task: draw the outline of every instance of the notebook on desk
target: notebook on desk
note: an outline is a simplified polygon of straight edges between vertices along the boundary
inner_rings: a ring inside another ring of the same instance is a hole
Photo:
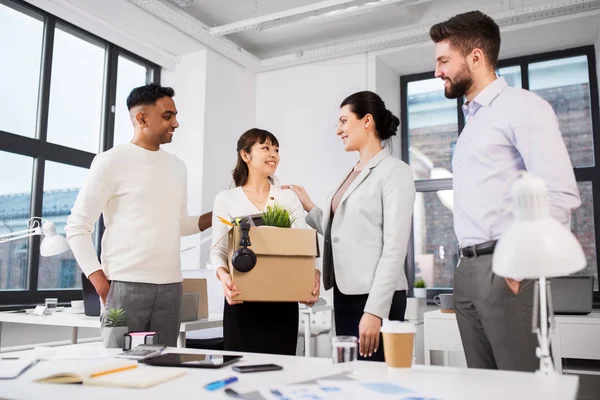
[[[112,360],[109,362],[102,362],[101,364],[75,371],[63,371],[37,380],[36,382],[49,383],[84,384],[84,385],[105,386],[131,388],[147,388],[175,378],[183,375],[187,372],[186,370],[163,367],[138,367],[137,362],[122,360]]]

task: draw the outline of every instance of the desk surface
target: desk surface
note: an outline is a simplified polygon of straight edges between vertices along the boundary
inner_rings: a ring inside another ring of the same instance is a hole
[[[456,318],[456,314],[452,312],[453,313],[442,313],[441,310],[436,310],[432,311],[426,312],[422,315],[424,319],[444,319],[455,320]]]
[[[591,324],[596,325],[600,324],[600,310],[596,309],[589,314],[585,315],[555,315],[555,322],[563,324]]]
[[[85,328],[100,328],[100,322],[99,317],[92,317],[81,314],[74,314],[63,311],[54,313],[53,315],[48,315],[38,316],[29,314],[12,312],[0,312],[0,322],[25,324],[42,325],[59,326]],[[222,314],[210,314],[208,318],[195,321],[181,322],[180,332],[186,332],[201,329],[213,328],[222,326],[223,318]]]
[[[239,364],[275,363],[283,366],[285,370],[252,374],[236,374],[229,366],[219,370],[189,369],[186,375],[148,389],[125,389],[88,386],[34,383],[33,380],[76,365],[78,369],[99,361],[98,359],[43,361],[34,366],[17,379],[3,381],[0,387],[0,397],[11,398],[67,398],[106,399],[115,398],[140,399],[187,398],[191,396],[206,399],[232,399],[221,391],[207,392],[202,388],[206,383],[234,375],[239,376],[239,381],[229,386],[241,393],[247,393],[262,387],[269,387],[321,378],[336,374],[329,359],[253,354],[247,353]],[[358,362],[353,378],[368,381],[391,381],[426,395],[445,400],[486,399],[490,400],[551,399],[575,399],[578,385],[578,377],[557,375],[552,377],[544,377],[529,373],[423,366],[416,366],[409,370],[389,371],[384,363]],[[176,352],[197,353],[202,351],[191,349],[169,349]],[[32,353],[27,351],[13,354],[25,356]],[[139,368],[153,368],[147,365]],[[209,353],[220,353],[212,351],[205,351]]]

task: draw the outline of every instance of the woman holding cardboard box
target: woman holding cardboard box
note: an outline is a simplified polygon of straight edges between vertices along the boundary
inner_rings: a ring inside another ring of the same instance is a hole
[[[281,187],[294,189],[308,214],[305,221],[324,235],[323,276],[325,290],[334,288],[334,313],[337,334],[359,337],[359,358],[378,361],[384,361],[380,331],[382,319],[404,320],[407,284],[404,267],[410,233],[415,194],[414,180],[411,168],[393,155],[381,144],[395,134],[400,121],[392,114],[378,95],[372,92],[365,91],[353,94],[342,102],[336,134],[343,141],[345,151],[359,151],[359,161],[329,197],[323,211],[313,203],[303,188],[295,185]]]
[[[235,218],[262,213],[268,206],[276,204],[290,211],[294,219],[292,228],[306,228],[305,216],[302,205],[294,191],[284,190],[275,185],[273,177],[279,162],[279,144],[277,138],[268,131],[255,128],[246,132],[239,138],[237,146],[237,164],[232,173],[236,187],[218,194],[214,202],[213,213],[211,263],[217,270],[217,277],[221,281],[225,296],[223,329],[225,350],[295,355],[297,342],[299,318],[297,302],[242,302],[235,299],[241,294],[233,283],[229,268],[227,235],[230,227],[227,222]],[[320,274],[317,270],[313,292],[313,298],[306,300],[307,305],[316,302],[319,296]]]

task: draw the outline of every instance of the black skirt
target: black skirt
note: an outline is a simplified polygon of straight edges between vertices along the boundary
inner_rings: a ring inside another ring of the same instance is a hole
[[[224,350],[287,355],[296,355],[299,319],[298,302],[247,302],[231,306],[225,299],[223,328],[224,336]]]
[[[359,323],[364,313],[364,309],[368,298],[368,294],[352,295],[343,294],[334,282],[334,312],[336,331],[336,335],[343,336],[354,336],[359,338]],[[406,290],[394,292],[390,312],[388,318],[391,320],[404,321],[406,306]],[[373,353],[371,357],[364,358],[358,354],[358,360],[375,361],[384,361],[383,339],[380,333],[380,344],[377,351]]]

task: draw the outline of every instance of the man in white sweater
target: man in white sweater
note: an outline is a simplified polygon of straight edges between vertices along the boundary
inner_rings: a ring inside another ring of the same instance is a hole
[[[134,135],[132,141],[95,156],[86,182],[81,189],[68,220],[66,231],[69,243],[78,263],[97,291],[105,308],[122,308],[126,311],[129,331],[158,331],[160,343],[176,346],[179,329],[182,292],[182,276],[180,266],[180,237],[197,233],[211,227],[212,213],[195,216],[187,216],[187,173],[185,164],[178,158],[160,149],[161,145],[172,141],[174,131],[179,126],[172,88],[151,84],[133,89],[127,99],[127,105],[134,128]],[[93,227],[103,213],[105,230],[102,240],[101,260],[99,263],[92,240]]]

